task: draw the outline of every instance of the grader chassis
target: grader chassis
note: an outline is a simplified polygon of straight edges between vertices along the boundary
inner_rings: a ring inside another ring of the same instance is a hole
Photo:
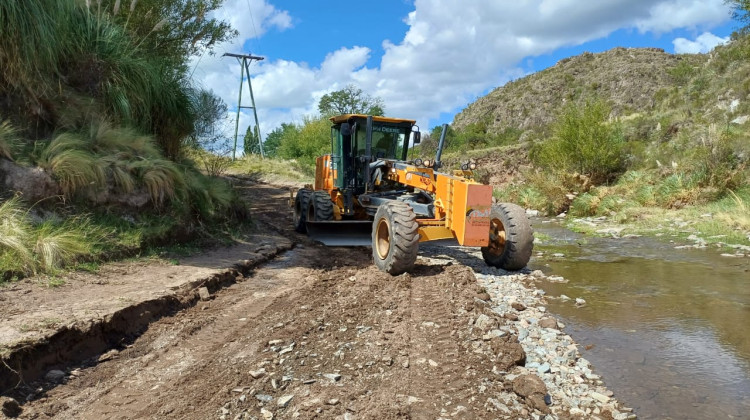
[[[410,137],[415,145],[420,143],[420,133],[413,120],[354,114],[333,116],[331,131],[332,153],[316,159],[315,184],[298,190],[293,200],[295,231],[306,233],[314,239],[331,246],[372,246],[374,265],[393,276],[410,270],[416,259],[420,242],[444,239],[456,239],[461,246],[480,246],[486,264],[508,270],[519,270],[528,264],[533,248],[533,234],[524,210],[515,204],[492,205],[492,187],[478,183],[473,178],[474,164],[467,164],[449,174],[439,172],[447,125],[443,126],[435,159],[408,159]]]

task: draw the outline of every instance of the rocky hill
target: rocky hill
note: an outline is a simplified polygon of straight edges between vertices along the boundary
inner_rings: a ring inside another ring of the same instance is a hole
[[[657,93],[680,84],[678,68],[693,68],[703,65],[707,60],[708,55],[674,55],[657,48],[626,48],[618,47],[602,53],[586,53],[559,61],[555,66],[508,83],[476,101],[454,117],[453,128],[460,130],[473,123],[480,123],[486,127],[488,133],[497,133],[509,127],[526,130],[544,127],[555,119],[562,105],[570,101],[582,102],[598,96],[610,102],[614,116],[651,110],[658,106]]]

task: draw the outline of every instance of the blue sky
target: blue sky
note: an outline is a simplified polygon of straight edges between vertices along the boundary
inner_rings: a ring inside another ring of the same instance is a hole
[[[215,56],[195,57],[195,80],[214,91],[233,108],[236,102],[240,71],[235,61],[220,57],[223,52],[251,53],[267,57],[263,62],[252,64],[253,82],[262,133],[267,133],[284,122],[302,122],[306,116],[315,116],[318,99],[324,94],[353,83],[368,93],[384,99],[387,115],[417,119],[423,130],[452,120],[454,115],[474,100],[508,81],[551,66],[561,59],[587,51],[600,52],[616,47],[659,47],[670,53],[702,53],[727,40],[738,24],[730,20],[730,11],[723,0],[600,0],[593,2],[577,0],[370,0],[357,1],[227,0],[215,17],[229,21],[241,33],[237,40],[217,47]],[[251,122],[250,116],[243,110],[241,130]]]

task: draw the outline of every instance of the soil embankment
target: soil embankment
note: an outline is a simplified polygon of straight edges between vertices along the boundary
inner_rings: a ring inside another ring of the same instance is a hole
[[[209,418],[232,419],[257,418],[530,418],[550,414],[558,418],[626,418],[630,415],[609,393],[553,318],[544,315],[541,298],[523,284],[529,273],[508,273],[485,267],[470,250],[433,244],[423,247],[414,272],[393,278],[372,267],[369,248],[325,248],[291,232],[285,191],[259,185],[244,184],[260,223],[299,244],[292,250],[260,266],[205,301],[152,323],[140,336],[77,364],[60,367],[60,374],[20,386],[9,394],[22,402],[20,418]]]

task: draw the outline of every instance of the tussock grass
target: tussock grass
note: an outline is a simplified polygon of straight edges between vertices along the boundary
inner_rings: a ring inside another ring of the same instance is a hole
[[[13,161],[13,156],[20,143],[17,129],[11,125],[9,121],[0,120],[0,158],[5,158]]]
[[[28,246],[29,241],[32,235],[32,228],[29,222],[25,211],[20,204],[20,200],[15,197],[0,204],[0,261],[8,272],[20,272],[27,273],[33,265],[33,255]]]
[[[108,118],[119,124],[133,125],[145,132],[154,133],[164,152],[171,158],[178,156],[182,138],[192,130],[195,113],[192,98],[195,94],[183,68],[164,59],[141,47],[142,40],[134,39],[125,29],[95,7],[86,7],[87,2],[66,0],[0,1],[0,60],[3,64],[3,72],[0,76],[0,85],[25,102],[25,107],[18,108],[30,128],[52,130],[61,128],[55,122],[60,121],[70,128],[80,128],[93,118]],[[29,110],[43,108],[44,118],[34,114]],[[79,103],[86,106],[68,106]]]
[[[35,228],[36,239],[33,249],[39,268],[46,272],[51,272],[65,265],[74,264],[78,258],[92,254],[95,247],[101,240],[101,234],[98,228],[92,225],[88,218],[79,216],[68,219],[62,223],[56,223],[52,221],[46,221]]]
[[[51,273],[63,266],[75,263],[82,256],[91,254],[96,246],[101,242],[103,236],[98,228],[93,227],[89,219],[84,216],[74,217],[62,222],[52,218],[36,224],[32,223],[27,211],[17,197],[0,203],[0,281],[14,275],[27,275],[39,272]]]
[[[71,196],[86,188],[93,187],[100,187],[104,183],[105,175],[100,163],[94,154],[89,151],[85,140],[73,133],[64,133],[57,136],[43,151],[38,162],[39,166],[51,172],[58,180],[63,191],[67,196]]]
[[[134,160],[128,166],[143,184],[151,196],[152,202],[156,205],[162,205],[166,200],[178,198],[185,190],[185,179],[184,174],[180,169],[177,164],[169,160],[156,158],[146,159]]]

